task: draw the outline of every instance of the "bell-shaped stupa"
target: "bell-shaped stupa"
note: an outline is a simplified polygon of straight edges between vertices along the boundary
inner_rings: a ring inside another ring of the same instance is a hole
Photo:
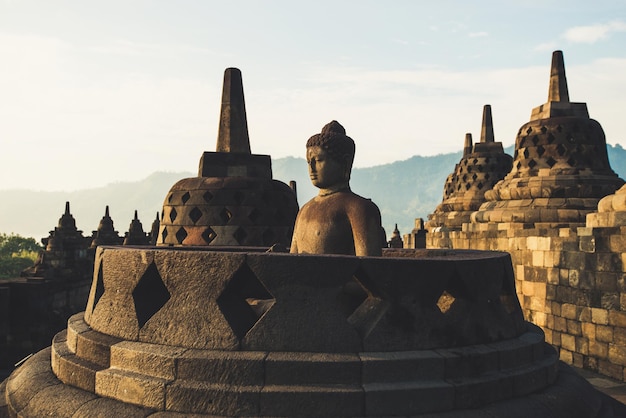
[[[455,167],[454,172],[449,175],[444,186],[444,197],[442,202],[429,217],[426,227],[430,230],[443,227],[450,230],[461,229],[462,224],[469,222],[471,213],[477,210],[485,200],[484,193],[490,189],[510,171],[513,158],[504,152],[502,143],[495,141],[490,104],[483,107],[483,116],[480,142],[473,145],[471,133],[466,134],[463,155],[460,161]]]
[[[298,206],[295,194],[289,186],[272,178],[271,159],[269,155],[251,154],[241,73],[237,68],[225,69],[220,121],[216,152],[204,152],[200,161],[198,177],[184,179],[173,185],[164,202],[157,245],[180,246],[271,246],[277,243],[289,247]]]
[[[509,174],[491,190],[485,193],[486,201],[472,217],[473,222],[515,222],[545,227],[572,226],[583,226],[587,214],[595,211],[599,200],[619,188],[624,183],[610,167],[606,147],[605,133],[599,123],[589,117],[586,103],[570,103],[562,51],[554,51],[552,58],[548,102],[533,109],[530,121],[520,128],[516,140],[513,166]]]

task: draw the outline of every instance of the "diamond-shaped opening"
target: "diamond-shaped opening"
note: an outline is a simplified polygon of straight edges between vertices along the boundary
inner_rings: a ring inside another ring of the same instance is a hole
[[[489,173],[485,173],[484,179],[487,181],[490,179],[490,175]],[[492,171],[494,171],[493,168]]]
[[[535,167],[537,164],[536,160],[530,159],[528,163],[528,165],[531,169]]]
[[[162,242],[166,242],[165,241],[168,235],[167,227],[164,227],[164,228],[161,234],[162,238]]]
[[[547,140],[549,144],[551,144],[556,140],[555,136],[551,133],[547,136]]]
[[[201,235],[204,240],[207,244],[210,244],[217,236],[217,235],[214,230],[213,230],[209,227],[207,227]]]
[[[483,170],[483,166],[481,165],[476,165],[477,170],[480,172],[484,171]]]
[[[550,168],[551,168],[555,165],[557,161],[553,158],[552,157],[548,157],[548,160],[547,158],[546,162]]]
[[[576,167],[577,163],[577,160],[575,158],[571,157],[567,160],[567,164],[568,164],[572,167]]]
[[[470,183],[466,183],[465,185],[465,189],[468,190],[471,188],[471,184]]]
[[[251,212],[248,214],[248,218],[255,224],[260,217],[261,215],[261,213],[257,208],[253,208]]]
[[[275,302],[273,295],[269,292],[245,263],[244,265],[237,270],[226,286],[224,290],[216,300],[219,308],[236,336],[240,339],[244,337],[247,333],[272,306]]]
[[[184,227],[180,227],[176,233],[176,238],[179,244],[182,244],[184,240],[187,236],[188,234]]]
[[[558,144],[556,148],[556,150],[559,155],[559,156],[563,156],[567,151],[567,148],[562,144]]]
[[[173,197],[173,193],[170,193],[167,200],[168,200],[168,203],[171,203]]]
[[[228,223],[232,217],[232,213],[226,208],[223,208],[219,215],[222,220],[224,224]]]
[[[537,145],[539,141],[539,138],[536,134],[532,139],[533,145]]]
[[[474,165],[477,164],[478,160],[479,159],[475,158],[474,157],[473,162]]]
[[[477,188],[480,190],[483,188],[483,184],[484,183],[480,182],[477,184]]]
[[[456,300],[456,298],[446,291],[444,291],[439,298],[436,304],[436,305],[441,312],[445,314],[449,311]]]
[[[470,173],[472,172],[472,166],[468,166],[467,168],[467,172]]]
[[[462,181],[465,182],[466,182],[468,178],[467,174],[464,174],[462,178]]]
[[[528,159],[530,154],[528,148],[525,148],[523,154],[524,158]]]
[[[239,227],[233,234],[233,236],[237,242],[241,245],[243,245],[243,243],[248,234],[247,233],[242,227]]]
[[[547,131],[547,128],[544,126],[541,127],[541,131],[544,135]]]
[[[478,177],[476,173],[474,174],[473,174],[472,178],[475,182],[476,181]]]
[[[93,308],[95,309],[96,306],[100,299],[104,293],[103,270],[102,260],[101,260],[98,267],[98,272],[97,276],[95,293],[94,298]]]
[[[529,135],[532,131],[532,127],[528,127],[526,131],[527,135]]]
[[[516,168],[519,170],[520,169],[522,165],[520,161],[518,161],[516,165]]]
[[[490,158],[489,157],[485,157],[484,161],[486,165],[487,164],[490,162]]]
[[[175,208],[171,208],[171,210],[169,216],[171,222],[174,222],[177,216],[177,212]]]
[[[181,198],[183,204],[187,204],[186,203],[190,198],[191,197],[189,192],[185,192]]]
[[[189,212],[189,217],[195,225],[198,221],[202,216],[202,212],[199,208],[195,207]]]
[[[208,191],[206,191],[203,195],[203,200],[208,203],[209,202],[212,200],[213,196],[213,194]]]
[[[165,305],[170,298],[170,294],[162,279],[154,262],[152,262],[148,267],[140,279],[132,293],[133,301],[134,299],[135,311],[140,329]]]
[[[537,153],[540,158],[545,152],[545,148],[541,145],[538,145],[536,148]]]
[[[562,131],[562,128],[559,124],[556,129],[559,133]]]
[[[347,322],[351,324],[362,337],[366,337],[370,333],[389,307],[389,303],[383,299],[380,293],[374,288],[373,284],[362,269],[359,268],[348,282],[341,288],[337,298],[340,308],[347,318]]]

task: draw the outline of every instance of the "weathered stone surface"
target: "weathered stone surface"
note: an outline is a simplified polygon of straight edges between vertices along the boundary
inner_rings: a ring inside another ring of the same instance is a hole
[[[109,369],[97,371],[96,376],[95,393],[100,396],[112,398],[125,402],[146,407],[152,409],[163,410],[165,402],[165,393],[167,380],[148,376],[123,370]]]
[[[141,418],[150,416],[154,417],[154,410],[143,408],[130,404],[121,402],[106,398],[97,398],[85,403],[76,410],[72,416],[72,418],[108,418],[113,417],[136,418]]]
[[[364,384],[366,416],[390,415],[413,416],[433,411],[445,411],[454,408],[455,391],[453,385],[439,380],[430,381],[384,383]]]
[[[335,384],[360,385],[361,379],[361,361],[358,355],[353,353],[305,353],[283,352],[270,352],[265,360],[265,385],[330,385]]]
[[[216,384],[212,383],[178,380],[167,385],[165,409],[169,411],[199,413],[232,416],[255,416],[259,410],[261,386],[233,386],[225,384]]]
[[[274,385],[267,385],[262,388],[260,399],[260,416],[287,416],[296,410],[298,415],[303,417],[336,416],[361,416],[365,415],[364,401],[365,395],[362,388],[358,386],[328,385],[330,386],[318,385],[305,386],[289,385],[284,386]]]
[[[445,376],[445,362],[444,358],[434,350],[420,350],[418,351],[388,352],[370,352],[360,353],[360,357],[362,364],[362,380],[364,384],[377,383],[386,383],[409,382],[419,380],[443,380]]]
[[[187,380],[209,381],[218,384],[231,385],[242,385],[261,386],[265,380],[265,368],[264,363],[267,353],[262,352],[203,350],[195,350],[191,349],[177,357],[177,367],[176,374],[178,379]]]
[[[177,360],[187,349],[168,346],[126,341],[123,341],[111,346],[110,353],[110,364],[112,368],[122,368],[126,370],[140,373],[155,377],[172,380],[176,378]]]

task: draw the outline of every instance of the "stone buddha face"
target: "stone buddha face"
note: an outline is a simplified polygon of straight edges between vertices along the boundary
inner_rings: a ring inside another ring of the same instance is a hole
[[[319,146],[308,146],[306,156],[309,172],[310,179],[313,185],[321,189],[328,189],[334,186],[340,186],[347,185],[350,171],[346,160],[343,161],[333,156],[325,149]]]

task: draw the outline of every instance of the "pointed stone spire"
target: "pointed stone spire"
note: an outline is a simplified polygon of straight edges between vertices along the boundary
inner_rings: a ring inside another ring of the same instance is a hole
[[[469,155],[472,151],[473,147],[473,143],[472,134],[470,133],[466,133],[465,135],[465,139],[463,151],[463,156]]]
[[[150,245],[156,245],[160,227],[160,222],[159,213],[157,210],[155,219],[153,222],[151,226],[151,232],[149,233],[150,239]]]
[[[548,98],[548,102],[569,102],[569,96],[567,82],[565,72],[564,60],[562,51],[557,50],[553,52],[552,58],[549,89]]]
[[[530,121],[555,117],[574,117],[589,118],[589,115],[586,103],[580,103],[570,102],[565,70],[564,60],[562,51],[554,51],[552,55],[548,99],[546,103],[532,109]]]
[[[400,232],[398,229],[397,223],[396,223],[390,239],[388,243],[389,248],[403,248],[403,241],[401,237]]]
[[[59,220],[58,228],[64,230],[76,230],[76,225],[75,220],[70,212],[70,202],[66,201],[65,207],[65,211]]]
[[[131,222],[129,227],[129,231],[125,235],[123,245],[149,245],[149,239],[146,233],[144,232],[142,224],[138,218],[138,213],[136,209],[134,213],[134,218]]]
[[[224,75],[220,120],[216,151],[218,152],[241,153],[251,154],[250,142],[248,132],[246,112],[241,71],[236,68],[226,68]]]
[[[488,103],[486,106],[485,104],[483,110],[483,114],[480,143],[491,143],[495,142],[494,135],[492,118],[491,107]]]
[[[90,248],[95,248],[100,245],[117,245],[121,244],[121,239],[119,236],[118,232],[114,230],[114,223],[109,213],[109,208],[108,204],[105,208],[105,213],[103,217],[100,221],[97,230],[92,232],[92,240]]]

